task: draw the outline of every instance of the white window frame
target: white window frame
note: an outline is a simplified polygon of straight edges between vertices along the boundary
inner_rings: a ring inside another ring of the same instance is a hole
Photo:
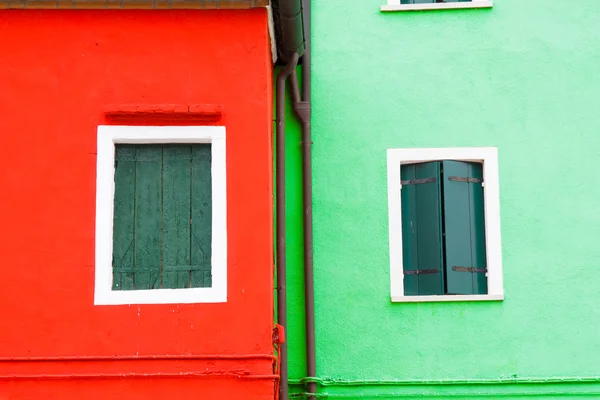
[[[493,7],[493,1],[487,0],[473,0],[469,2],[434,3],[414,4],[401,4],[401,0],[387,0],[387,4],[381,6],[381,11],[408,11],[429,10],[452,9],[479,8],[489,8]]]
[[[502,269],[499,189],[498,160],[498,153],[496,147],[473,147],[471,148],[400,148],[387,150],[388,196],[390,263],[391,293],[392,302],[430,302],[455,301],[504,300]],[[412,164],[443,160],[451,160],[483,163],[486,253],[488,294],[484,295],[456,295],[406,296],[404,292],[403,253],[402,244],[401,165]]]
[[[96,220],[95,253],[95,282],[94,305],[154,304],[195,303],[218,303],[227,301],[227,250],[226,195],[226,131],[224,126],[99,126],[97,132]],[[112,290],[112,270],[114,179],[115,144],[165,144],[167,143],[210,143],[212,158],[211,172],[212,192],[212,250],[211,255],[212,287],[207,288],[162,289],[142,290]]]

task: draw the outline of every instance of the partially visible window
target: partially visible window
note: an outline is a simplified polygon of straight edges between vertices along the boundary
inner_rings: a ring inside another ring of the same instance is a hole
[[[157,127],[139,126],[99,126],[98,132],[96,195],[96,248],[94,301],[95,305],[225,302],[227,298],[227,265],[225,127],[215,126]]]
[[[473,0],[401,0],[399,4],[415,4],[436,3],[443,3],[462,2],[470,2]]]
[[[393,301],[498,300],[503,298],[500,238],[497,153],[495,148],[452,148],[448,149],[388,149],[388,181],[390,241],[391,283]]]
[[[211,222],[212,218],[211,177],[211,144],[176,145],[170,144],[117,144],[115,159],[115,183],[113,237],[113,290],[137,290],[167,288],[171,289],[184,288],[211,287]]]
[[[421,10],[444,9],[471,8],[489,8],[493,6],[492,0],[387,0],[387,4],[381,6],[381,11],[410,11]]]

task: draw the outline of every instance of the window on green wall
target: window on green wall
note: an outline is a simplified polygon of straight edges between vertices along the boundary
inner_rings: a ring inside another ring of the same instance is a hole
[[[499,255],[499,222],[497,188],[497,158],[495,149],[467,149],[393,149],[388,152],[388,178],[390,210],[390,253],[392,269],[392,298],[400,301],[435,300],[496,300],[502,298],[501,259]]]
[[[471,0],[401,0],[400,4],[415,4],[436,3],[444,3],[463,2],[471,2]]]
[[[443,9],[479,8],[489,8],[493,6],[493,2],[490,0],[387,0],[386,4],[381,6],[381,11],[405,11],[420,10]]]
[[[482,163],[452,161],[446,160],[403,165],[401,169],[402,223],[402,232],[404,288],[404,295],[487,294],[483,185]]]
[[[227,265],[225,127],[215,126],[99,126],[98,131],[96,194],[96,224],[95,305],[226,302],[227,298]]]

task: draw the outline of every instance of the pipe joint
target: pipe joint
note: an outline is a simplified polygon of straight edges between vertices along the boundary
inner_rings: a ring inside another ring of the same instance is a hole
[[[301,101],[294,104],[294,109],[298,117],[303,124],[305,123],[309,123],[310,122],[312,110],[311,103],[306,101]]]

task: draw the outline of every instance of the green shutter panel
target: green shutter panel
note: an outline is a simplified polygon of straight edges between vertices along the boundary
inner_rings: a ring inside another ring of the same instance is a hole
[[[113,290],[135,290],[167,288],[211,287],[212,203],[211,176],[211,144],[195,144],[191,145],[117,145],[115,151],[115,185],[113,235]]]
[[[118,145],[115,150],[115,184],[113,230],[113,290],[129,290],[133,289],[134,276],[133,272],[134,256],[134,212],[136,156],[136,148],[132,145]]]
[[[191,171],[192,178],[191,209],[191,239],[192,247],[191,260],[195,268],[191,275],[192,287],[212,287],[211,265],[212,223],[212,196],[211,173],[211,144],[202,144],[193,146],[192,152]]]
[[[191,145],[170,145],[163,147],[163,183],[162,188],[163,210],[162,266],[162,288],[183,288],[190,287],[191,265]]]
[[[117,145],[115,149],[115,184],[113,230],[113,290],[151,289],[160,287],[160,256],[161,200],[162,148],[155,146]]]
[[[430,162],[428,163],[406,165],[401,167],[401,182],[403,253],[404,277],[404,285],[405,295],[440,295],[444,293],[443,277],[444,273],[443,260],[440,173],[440,162]]]
[[[445,236],[447,294],[487,294],[485,234],[483,188],[483,173],[481,164],[453,161],[443,161],[443,180]]]
[[[135,204],[135,238],[134,247],[135,251],[134,262],[134,289],[140,290],[147,289],[156,289],[161,287],[160,277],[161,267],[161,245],[162,205],[162,146],[136,146]]]

